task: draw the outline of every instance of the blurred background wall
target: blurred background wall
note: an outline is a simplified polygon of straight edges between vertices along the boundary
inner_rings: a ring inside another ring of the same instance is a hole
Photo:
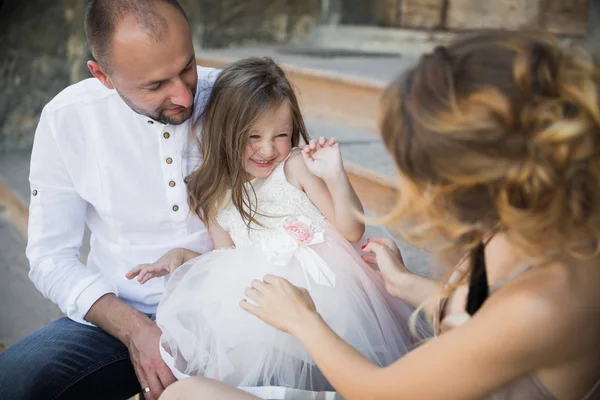
[[[192,21],[196,46],[200,48],[208,48],[262,44],[301,43],[316,26],[350,26],[431,31],[469,31],[483,28],[545,30],[564,36],[578,39],[585,35],[587,26],[589,35],[598,35],[596,27],[600,24],[598,0],[180,0]],[[0,11],[0,152],[29,148],[41,109],[51,98],[66,86],[89,76],[85,63],[89,58],[82,24],[87,0],[5,0]]]

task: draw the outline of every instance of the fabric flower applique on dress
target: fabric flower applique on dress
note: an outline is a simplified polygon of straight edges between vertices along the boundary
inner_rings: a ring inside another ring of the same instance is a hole
[[[304,253],[303,257],[296,258],[300,263],[305,275],[319,285],[331,286],[335,286],[335,275],[322,258],[309,247],[324,242],[324,229],[304,216],[285,218],[280,228],[273,230],[272,234],[263,237],[261,243],[262,248],[271,263],[280,266],[287,266],[298,253]]]

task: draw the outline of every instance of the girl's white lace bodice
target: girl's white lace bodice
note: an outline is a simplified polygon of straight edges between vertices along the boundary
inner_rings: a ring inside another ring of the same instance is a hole
[[[289,219],[297,220],[310,221],[310,226],[313,231],[318,232],[325,218],[319,210],[311,201],[305,193],[288,182],[284,172],[284,162],[282,162],[269,177],[263,180],[255,180],[250,183],[254,189],[256,198],[254,199],[258,205],[258,212],[255,217],[264,227],[254,226],[250,230],[238,211],[231,203],[219,212],[217,216],[217,221],[221,227],[229,233],[236,246],[248,244],[262,244],[266,240],[272,239],[276,242],[279,235],[288,236],[282,228]],[[250,194],[252,197],[252,189],[250,188]]]

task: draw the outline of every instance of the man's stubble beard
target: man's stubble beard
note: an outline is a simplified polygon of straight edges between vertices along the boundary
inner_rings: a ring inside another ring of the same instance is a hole
[[[182,115],[175,119],[167,116],[163,115],[164,109],[160,108],[156,114],[150,114],[143,110],[138,107],[125,96],[115,88],[115,89],[121,98],[127,105],[131,109],[135,112],[139,114],[147,117],[164,124],[180,125],[186,121],[192,116],[193,112],[194,104],[190,107],[186,109]],[[192,92],[192,97],[195,98],[195,89]]]

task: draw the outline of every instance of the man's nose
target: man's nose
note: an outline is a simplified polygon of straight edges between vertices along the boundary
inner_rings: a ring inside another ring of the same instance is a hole
[[[187,86],[183,80],[179,79],[175,82],[173,89],[170,100],[174,105],[178,106],[182,106],[186,108],[191,106],[193,103],[193,97],[192,92],[188,86]]]

